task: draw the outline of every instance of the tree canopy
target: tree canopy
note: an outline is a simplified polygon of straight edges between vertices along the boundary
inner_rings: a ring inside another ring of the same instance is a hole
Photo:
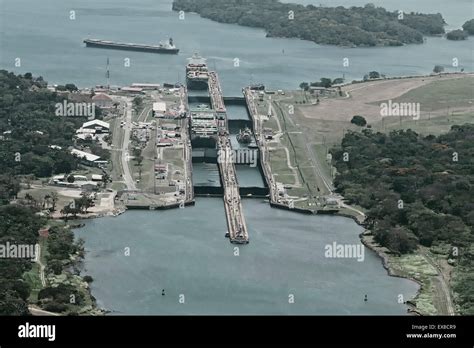
[[[427,247],[446,244],[459,249],[458,267],[462,270],[456,282],[463,313],[474,314],[474,304],[471,292],[465,289],[474,288],[474,277],[467,277],[466,274],[474,274],[474,250],[473,246],[474,237],[474,125],[467,124],[459,126],[452,126],[450,133],[438,136],[421,136],[411,130],[401,131],[394,131],[389,134],[376,133],[368,129],[358,132],[348,132],[342,142],[342,147],[332,151],[338,173],[335,182],[336,191],[341,193],[349,203],[364,207],[367,211],[367,225],[373,232],[377,242],[395,252],[408,253],[416,249],[418,243]],[[349,161],[343,161],[345,152],[349,157]]]
[[[38,230],[48,224],[46,218],[36,215],[38,209],[33,206],[25,206],[10,204],[11,199],[15,197],[20,190],[20,180],[22,176],[32,174],[39,177],[49,176],[53,173],[68,173],[77,166],[77,159],[69,153],[68,148],[72,145],[75,131],[85,119],[78,117],[59,117],[55,115],[55,104],[63,102],[65,98],[48,90],[46,82],[40,77],[34,77],[30,72],[20,76],[0,69],[0,244],[17,244],[33,246],[39,242]],[[32,269],[31,259],[9,258],[0,258],[0,315],[29,315],[28,305],[31,289],[29,283],[24,279],[25,273]],[[71,255],[79,251],[79,246],[75,244],[72,232],[64,227],[52,227],[49,231],[47,246],[47,272],[61,273],[71,262]],[[45,309],[59,311],[69,308],[69,296],[65,297],[66,290],[59,288],[55,290],[43,289],[40,293],[40,303]],[[77,201],[83,210],[91,205],[91,198],[84,196]],[[58,196],[55,192],[47,196],[56,206]],[[73,91],[77,88],[72,84],[67,84],[67,89]],[[25,194],[25,200],[33,200],[30,194]],[[69,294],[74,289],[66,289]]]
[[[367,123],[364,117],[359,115],[354,115],[351,121],[351,123],[361,127],[363,127],[367,125]]]
[[[398,11],[389,12],[383,8],[370,5],[362,7],[326,7],[310,5],[305,6],[297,4],[285,3],[273,0],[173,0],[173,10],[199,13],[202,17],[224,23],[230,23],[246,26],[264,28],[268,37],[276,37],[299,38],[321,44],[348,46],[395,46],[414,43],[423,43],[423,35],[443,34],[445,22],[440,14],[403,13],[402,17]]]
[[[470,35],[474,35],[474,19],[472,19],[470,20],[465,22],[462,27],[464,31],[465,31]]]
[[[32,174],[38,177],[48,177],[56,173],[68,173],[77,167],[77,161],[69,152],[67,148],[73,144],[73,136],[85,118],[79,117],[59,117],[55,115],[55,105],[64,101],[65,97],[59,95],[46,89],[46,84],[42,78],[35,78],[27,74],[23,77],[0,69],[0,158],[0,173],[5,175],[18,174]],[[51,145],[57,145],[53,149]]]
[[[460,40],[464,40],[468,37],[468,33],[462,30],[454,30],[447,33],[446,38],[449,40],[459,41]]]

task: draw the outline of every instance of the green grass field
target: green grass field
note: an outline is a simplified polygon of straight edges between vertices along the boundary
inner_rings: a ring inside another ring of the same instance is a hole
[[[422,111],[431,111],[445,109],[448,107],[472,107],[474,100],[474,77],[464,77],[466,78],[443,80],[437,81],[410,91],[400,97],[392,100],[395,102],[411,102],[420,103]]]
[[[281,95],[272,95],[272,100],[276,114],[264,123],[264,127],[272,128],[276,133],[278,129],[277,118],[284,134],[279,143],[289,149],[291,166],[298,167],[298,174],[301,180],[303,193],[313,196],[317,196],[328,193],[321,178],[313,167],[313,162],[309,160],[311,155],[307,145],[311,146],[312,152],[318,160],[320,170],[325,177],[331,178],[331,168],[326,159],[327,150],[339,146],[345,133],[349,131],[361,131],[363,128],[354,125],[347,121],[339,121],[311,119],[304,117],[300,109],[314,106],[308,104],[308,100],[302,91],[291,91]],[[473,106],[474,98],[474,78],[467,77],[460,79],[454,79],[437,81],[411,91],[400,97],[392,100],[398,102],[416,102],[421,104],[422,115],[420,120],[416,121],[411,118],[387,117],[384,120],[371,125],[375,131],[388,132],[399,129],[411,129],[423,135],[433,134],[438,135],[449,131],[452,125],[474,122],[474,112],[460,114],[451,112],[453,107],[466,109]],[[278,181],[287,184],[294,183],[294,176],[290,175],[293,171],[287,166],[286,153],[279,149],[272,152],[271,159],[272,170]],[[257,103],[259,112],[266,115],[268,111],[269,96],[265,96],[265,101]],[[449,105],[451,109],[449,116],[437,116],[431,115],[431,111],[447,109]],[[295,106],[293,115],[288,112],[290,104]],[[302,104],[305,99],[307,104]]]
[[[36,302],[38,298],[38,294],[39,292],[42,288],[40,277],[39,265],[33,262],[31,270],[23,274],[23,279],[27,282],[31,289],[29,300],[31,302]]]
[[[430,119],[421,119],[417,121],[407,117],[403,118],[396,117],[390,118],[385,118],[383,123],[379,122],[373,125],[374,130],[382,132],[388,132],[400,129],[411,129],[419,134],[428,135],[439,135],[448,132],[453,125],[457,125],[474,122],[474,113],[469,113],[467,114],[455,115],[434,117]]]
[[[276,149],[271,152],[270,157],[270,165],[273,173],[277,181],[282,183],[286,185],[295,185],[295,176],[292,170],[289,167],[288,169],[286,152],[282,149]]]

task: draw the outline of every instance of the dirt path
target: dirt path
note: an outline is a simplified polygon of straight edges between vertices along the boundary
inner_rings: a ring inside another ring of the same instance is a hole
[[[47,311],[41,309],[30,305],[28,308],[30,312],[33,316],[60,316],[60,314]]]
[[[39,265],[40,269],[40,278],[42,285],[43,288],[46,287],[46,282],[44,268],[45,270],[45,265],[42,263],[41,258],[41,246],[38,244],[37,254],[35,260],[35,262]]]

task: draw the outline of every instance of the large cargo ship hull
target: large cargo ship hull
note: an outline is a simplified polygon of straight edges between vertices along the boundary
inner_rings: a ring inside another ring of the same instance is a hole
[[[107,49],[124,50],[131,51],[146,52],[150,53],[167,54],[178,54],[180,49],[174,48],[170,49],[157,47],[137,45],[117,44],[110,43],[112,44],[102,43],[96,42],[84,41],[87,47]]]

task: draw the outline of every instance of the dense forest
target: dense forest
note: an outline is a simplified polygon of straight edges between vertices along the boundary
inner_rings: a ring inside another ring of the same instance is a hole
[[[444,135],[423,137],[412,131],[394,131],[389,134],[376,133],[366,128],[362,133],[350,132],[343,139],[342,148],[332,150],[338,172],[335,182],[337,192],[341,193],[349,203],[361,206],[367,210],[367,225],[374,235],[376,241],[396,253],[409,253],[415,250],[419,244],[428,247],[447,246],[451,253],[450,257],[456,260],[458,270],[453,289],[460,295],[458,300],[463,314],[474,314],[474,244],[474,125],[453,126],[450,132]],[[459,258],[452,250],[459,250]]]
[[[368,4],[364,7],[319,7],[311,5],[306,6],[295,4],[282,3],[276,0],[173,0],[173,10],[198,13],[203,17],[219,22],[237,24],[245,26],[265,28],[268,37],[276,37],[299,38],[321,44],[348,46],[395,46],[414,43],[423,43],[423,35],[437,35],[444,34],[444,20],[440,14],[430,14],[389,12],[383,8]]]
[[[0,258],[0,315],[24,315],[29,313],[27,300],[31,290],[28,284],[23,278],[23,274],[31,269],[32,265],[32,261],[24,259]],[[42,219],[35,215],[31,209],[24,207],[6,205],[0,207],[0,244],[4,245],[8,242],[11,244],[20,244],[35,245],[38,240],[38,231],[44,222]]]
[[[77,167],[77,159],[70,154],[68,147],[72,145],[75,132],[86,119],[79,117],[59,117],[55,115],[55,104],[63,102],[65,97],[60,96],[46,88],[46,83],[41,77],[35,78],[28,73],[23,76],[0,70],[0,200],[4,203],[17,194],[19,187],[17,175],[33,175],[37,177],[47,177],[57,173],[68,173]],[[53,149],[50,145],[56,145]]]
[[[70,172],[77,165],[77,161],[68,151],[68,147],[72,145],[74,132],[84,120],[80,118],[55,116],[55,104],[64,99],[46,88],[46,83],[41,77],[35,78],[30,74],[21,75],[0,71],[0,245],[36,245],[39,241],[38,231],[47,224],[47,219],[37,215],[39,208],[31,205],[25,206],[9,204],[19,191],[23,175],[32,174],[38,177],[48,176],[54,173]],[[0,315],[28,315],[28,299],[32,290],[29,284],[24,278],[24,274],[32,269],[32,261],[28,259],[0,258]],[[53,226],[50,230],[48,240],[47,273],[59,273],[71,264],[70,256],[80,251],[80,245],[76,245],[71,230]],[[45,309],[60,311],[68,304],[72,289],[62,287],[58,289],[44,288],[39,295],[40,303]],[[62,148],[52,149],[49,145],[56,145]]]
[[[0,258],[0,315],[28,315],[28,300],[32,289],[24,277],[25,272],[31,270],[33,262],[29,259],[13,258]],[[35,214],[35,208],[16,205],[0,205],[0,245],[34,245],[39,243],[38,230],[47,224],[47,220]],[[73,232],[69,229],[57,226],[50,229],[47,244],[48,253],[46,259],[47,263],[46,274],[53,273],[57,275],[62,273],[64,269],[72,267],[71,255],[83,253],[82,242],[75,243]],[[64,285],[58,288],[46,287],[38,293],[38,305],[48,311],[59,312],[67,311],[71,313],[78,311],[83,301],[83,295],[70,285]],[[69,302],[71,294],[76,295],[74,305]]]

